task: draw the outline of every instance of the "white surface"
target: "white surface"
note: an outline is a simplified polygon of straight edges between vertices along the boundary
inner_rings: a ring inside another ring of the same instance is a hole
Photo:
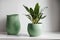
[[[38,37],[30,37],[26,34],[14,35],[8,35],[5,33],[0,33],[0,40],[2,37],[2,39],[6,38],[4,39],[10,39],[8,38],[13,39],[60,39],[60,33],[46,33],[42,34]]]
[[[6,15],[11,14],[20,14],[21,27],[20,32],[23,33],[27,33],[27,26],[29,22],[30,24],[30,22],[26,16],[22,14],[27,14],[28,12],[24,9],[23,4],[29,7],[34,7],[34,5],[38,2],[39,2],[42,8],[46,6],[48,6],[48,10],[47,8],[45,12],[44,10],[45,13],[44,14],[48,16],[42,21],[42,22],[44,26],[43,30],[44,28],[44,30],[49,32],[50,31],[59,31],[59,10],[58,12],[59,7],[58,0],[0,0],[0,32],[5,32],[6,30]]]

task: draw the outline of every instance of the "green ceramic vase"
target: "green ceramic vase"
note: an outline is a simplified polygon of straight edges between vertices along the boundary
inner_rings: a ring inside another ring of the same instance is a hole
[[[14,14],[12,15],[7,15],[7,23],[6,26],[7,24],[6,29],[8,35],[18,35],[20,29],[20,25],[19,16],[18,14]]]
[[[41,25],[43,24],[30,24],[32,23],[28,24],[28,32],[31,38],[32,37],[40,36],[41,32]]]

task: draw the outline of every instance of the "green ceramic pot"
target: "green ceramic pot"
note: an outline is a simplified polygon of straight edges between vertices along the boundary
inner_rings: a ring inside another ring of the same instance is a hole
[[[31,37],[40,36],[41,32],[41,28],[42,24],[30,24],[32,23],[28,24],[28,32]]]
[[[6,28],[7,34],[12,35],[17,35],[19,33],[20,27],[19,15],[18,14],[14,14],[12,15],[7,15],[7,22],[6,26],[7,24]]]

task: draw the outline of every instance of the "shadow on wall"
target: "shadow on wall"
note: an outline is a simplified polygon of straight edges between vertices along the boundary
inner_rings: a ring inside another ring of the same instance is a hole
[[[6,16],[5,15],[1,15],[0,18],[0,32],[5,32],[6,30]]]
[[[59,33],[60,31],[60,0],[58,0],[59,2]]]
[[[53,32],[60,32],[60,31],[59,27],[60,29],[59,24],[59,1],[55,0],[56,1],[53,0],[49,2],[50,4],[50,22],[51,26],[50,30]]]

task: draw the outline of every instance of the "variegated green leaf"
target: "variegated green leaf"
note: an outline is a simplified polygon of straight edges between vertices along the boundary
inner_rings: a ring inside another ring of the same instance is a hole
[[[41,13],[42,12],[49,7],[43,7],[45,8],[41,9]]]
[[[47,16],[43,16],[43,17],[40,18],[43,19]]]
[[[32,8],[30,8],[30,14],[32,17],[32,18],[36,17],[34,15],[34,12]]]
[[[23,5],[25,9],[29,12],[30,12],[28,7]]]
[[[31,22],[32,18],[30,15],[26,15]]]
[[[38,24],[43,24],[40,22],[38,22]]]
[[[38,3],[35,5],[34,12],[36,15],[39,13],[39,7],[40,7]]]

